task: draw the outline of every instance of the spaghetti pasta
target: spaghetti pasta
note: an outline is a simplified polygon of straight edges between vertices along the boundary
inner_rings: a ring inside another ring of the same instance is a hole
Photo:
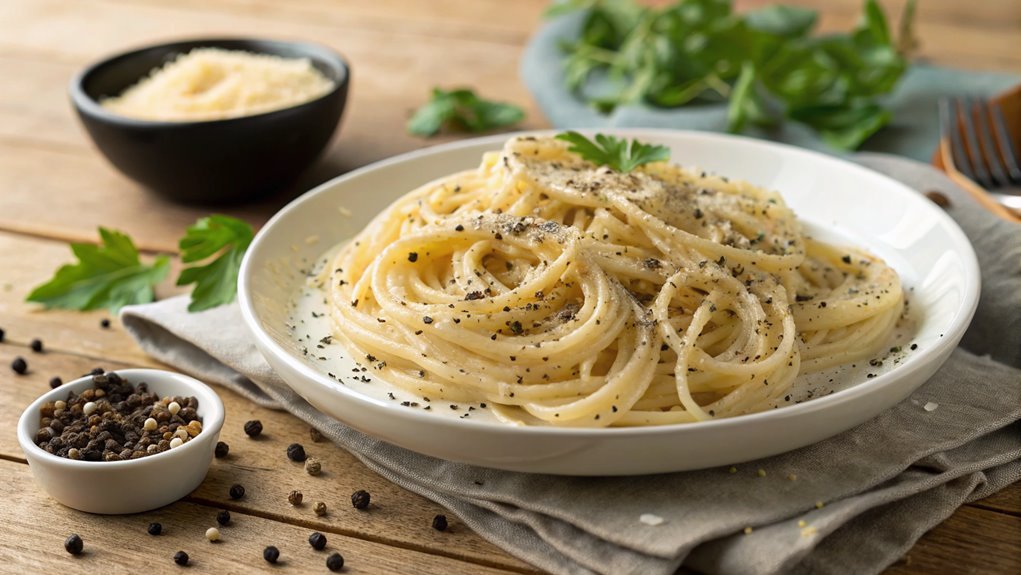
[[[585,162],[553,138],[520,137],[509,140],[501,152],[486,154],[480,167],[433,181],[399,198],[339,251],[325,270],[334,336],[383,379],[422,396],[488,403],[503,420],[514,423],[571,426],[622,426],[688,423],[761,411],[787,393],[798,374],[868,357],[887,342],[904,306],[898,275],[879,259],[862,251],[835,247],[804,237],[798,220],[777,193],[659,161],[625,174]]]

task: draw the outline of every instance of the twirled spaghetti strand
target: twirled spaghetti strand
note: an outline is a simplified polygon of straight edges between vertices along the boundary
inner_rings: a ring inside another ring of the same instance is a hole
[[[499,153],[486,155],[480,168],[431,182],[397,200],[340,250],[328,270],[334,335],[362,362],[386,380],[422,396],[489,403],[499,416],[513,423],[573,426],[646,425],[693,422],[763,410],[788,391],[799,372],[856,360],[876,352],[887,341],[904,305],[898,276],[879,259],[860,251],[839,249],[803,237],[799,223],[777,193],[659,162],[626,175],[592,165],[569,153],[562,142],[547,138],[514,138]]]

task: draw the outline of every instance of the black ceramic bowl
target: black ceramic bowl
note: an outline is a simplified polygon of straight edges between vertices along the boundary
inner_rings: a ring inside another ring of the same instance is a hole
[[[291,182],[319,156],[335,131],[346,101],[350,71],[343,58],[325,46],[310,43],[241,39],[185,41],[144,48],[113,56],[88,67],[73,78],[70,85],[71,100],[83,124],[101,152],[124,174],[165,197],[181,202],[213,204],[247,201],[281,188]],[[334,90],[314,100],[281,110],[224,120],[178,122],[139,120],[112,113],[98,104],[101,98],[115,96],[176,56],[199,46],[272,54],[292,58],[308,58],[317,69],[335,83]]]

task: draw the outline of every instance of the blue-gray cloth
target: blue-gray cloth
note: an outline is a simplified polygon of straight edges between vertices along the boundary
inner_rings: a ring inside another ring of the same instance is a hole
[[[726,105],[710,104],[668,109],[639,104],[619,107],[610,115],[602,115],[565,88],[560,41],[576,39],[584,14],[576,13],[555,19],[541,28],[526,47],[521,66],[521,77],[550,123],[558,129],[644,127],[667,128],[722,132],[726,129]],[[1021,77],[1002,73],[964,71],[916,64],[904,76],[887,102],[893,114],[893,121],[866,142],[861,151],[890,153],[929,162],[938,140],[937,101],[942,96],[990,96],[1020,82]],[[805,125],[787,122],[774,129],[749,128],[744,134],[836,154],[840,152],[829,147]]]

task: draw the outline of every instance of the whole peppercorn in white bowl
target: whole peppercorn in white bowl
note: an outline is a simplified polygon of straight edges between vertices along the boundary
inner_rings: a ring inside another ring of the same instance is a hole
[[[191,377],[167,371],[151,369],[127,369],[112,372],[135,387],[144,382],[150,392],[161,397],[194,397],[198,404],[195,410],[201,423],[189,433],[187,429],[167,441],[168,448],[161,451],[153,450],[145,456],[134,459],[85,460],[81,457],[74,459],[48,452],[36,444],[43,416],[42,408],[58,401],[67,401],[72,392],[78,397],[96,385],[91,374],[52,390],[37,399],[23,412],[18,425],[18,439],[35,478],[48,494],[64,505],[86,512],[105,514],[122,514],[143,512],[169,504],[183,497],[195,489],[205,477],[224,421],[223,403],[212,389]],[[172,403],[161,407],[169,412],[181,409]],[[94,405],[87,409],[94,413],[98,408]]]

